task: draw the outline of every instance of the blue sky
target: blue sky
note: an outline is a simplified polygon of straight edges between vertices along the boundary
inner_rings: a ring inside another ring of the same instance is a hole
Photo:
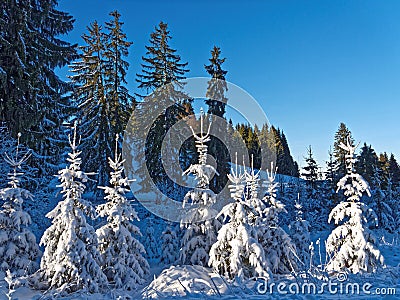
[[[333,1],[226,1],[184,1],[78,0],[60,0],[59,8],[73,15],[76,20],[74,30],[65,39],[80,44],[87,25],[95,20],[102,22],[109,20],[108,13],[116,9],[121,13],[125,31],[129,40],[134,42],[128,59],[131,64],[127,78],[131,92],[136,90],[135,74],[140,71],[140,65],[150,34],[161,20],[168,23],[173,38],[171,44],[189,65],[188,77],[207,76],[203,65],[209,61],[211,47],[219,45],[226,60],[227,80],[246,90],[260,103],[271,123],[283,129],[288,139],[293,156],[302,166],[308,145],[312,145],[318,164],[325,166],[328,151],[340,122],[344,122],[349,127],[357,141],[366,142],[374,147],[377,152],[393,152],[400,160],[400,1],[393,0],[377,1],[363,0]],[[65,69],[59,72],[65,76]]]

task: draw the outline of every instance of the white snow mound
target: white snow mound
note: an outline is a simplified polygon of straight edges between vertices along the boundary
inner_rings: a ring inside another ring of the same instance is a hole
[[[142,295],[144,299],[149,298],[153,299],[157,298],[176,297],[184,297],[204,295],[210,296],[222,294],[225,292],[226,286],[222,278],[218,274],[213,273],[211,269],[196,265],[192,266],[186,265],[181,266],[171,266],[170,268],[163,270],[161,274],[156,278],[144,289]]]

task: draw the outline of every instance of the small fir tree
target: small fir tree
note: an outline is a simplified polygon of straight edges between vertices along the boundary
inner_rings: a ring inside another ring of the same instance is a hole
[[[165,265],[173,264],[174,263],[178,260],[179,248],[179,242],[177,233],[174,227],[170,224],[169,224],[165,230],[163,232],[161,237],[163,242],[162,244],[161,257],[160,261]]]
[[[183,264],[189,264],[206,266],[209,259],[209,253],[211,246],[217,241],[217,233],[221,226],[220,222],[215,218],[217,211],[211,207],[216,203],[216,197],[213,191],[209,190],[209,182],[213,175],[218,173],[214,167],[207,164],[207,147],[206,143],[210,141],[209,135],[211,124],[210,122],[206,135],[203,131],[203,111],[201,111],[200,120],[200,135],[196,134],[191,126],[199,156],[199,160],[198,164],[191,165],[183,174],[194,174],[197,182],[195,189],[186,193],[183,203],[183,207],[189,204],[191,208],[181,222],[181,227],[184,232],[182,241],[182,245],[180,253],[180,262]]]
[[[306,220],[304,220],[303,215],[302,206],[299,201],[299,196],[296,200],[295,205],[296,215],[294,220],[290,223],[289,227],[292,240],[295,245],[297,250],[297,254],[303,266],[307,268],[309,266],[310,258],[310,246],[311,242],[309,228],[310,230],[310,223]]]
[[[143,245],[146,251],[146,257],[150,263],[154,263],[158,261],[160,256],[158,243],[155,234],[154,224],[155,220],[153,216],[148,216],[146,222],[146,227],[144,234],[142,238],[143,241]]]
[[[102,257],[102,269],[107,277],[109,282],[113,284],[118,288],[125,288],[132,291],[137,285],[144,283],[144,276],[149,273],[149,265],[143,255],[146,252],[143,246],[134,236],[141,235],[139,228],[131,223],[134,220],[139,220],[136,212],[124,194],[129,191],[129,180],[123,176],[123,165],[124,161],[118,153],[118,134],[116,140],[115,156],[114,161],[109,157],[109,164],[112,171],[110,174],[110,187],[99,187],[105,191],[105,199],[107,202],[98,206],[97,211],[100,217],[107,217],[107,223],[96,231],[99,243],[99,250]]]
[[[355,274],[362,272],[375,272],[378,267],[383,264],[383,257],[376,245],[376,240],[372,233],[368,227],[368,220],[371,216],[376,223],[377,221],[377,216],[367,205],[360,201],[364,192],[371,196],[369,186],[362,176],[355,172],[355,165],[356,161],[355,150],[357,146],[353,146],[350,136],[348,136],[346,145],[342,142],[339,146],[346,152],[346,174],[343,178],[339,180],[337,191],[343,190],[344,194],[347,199],[336,206],[330,213],[328,222],[334,221],[337,226],[331,233],[328,238],[326,244],[326,250],[330,258],[327,264],[327,269],[335,271],[348,271]]]
[[[69,293],[79,290],[86,290],[90,292],[97,292],[107,286],[107,278],[101,270],[101,257],[97,247],[97,237],[94,229],[86,220],[87,215],[94,217],[95,212],[89,201],[82,198],[85,187],[84,183],[88,181],[90,173],[86,173],[80,170],[81,161],[76,134],[77,129],[75,123],[73,139],[69,139],[72,152],[68,154],[67,160],[70,164],[64,169],[59,171],[58,178],[62,182],[58,186],[62,188],[63,199],[45,216],[52,219],[52,225],[45,231],[40,243],[45,247],[44,253],[41,260],[40,269],[32,276],[32,282],[35,287],[41,289],[57,289]]]
[[[270,274],[262,246],[258,241],[258,234],[256,228],[251,225],[250,217],[256,213],[253,207],[244,198],[245,180],[245,173],[239,172],[236,157],[236,166],[227,177],[232,184],[229,187],[234,202],[227,205],[223,208],[219,214],[224,216],[227,223],[222,226],[218,233],[217,241],[211,246],[209,265],[220,274],[230,279],[237,277],[242,278],[263,277],[270,278]]]
[[[24,199],[32,199],[33,195],[27,190],[20,187],[20,177],[24,174],[19,170],[22,166],[29,158],[30,153],[23,153],[19,152],[19,139],[21,135],[18,133],[18,140],[14,158],[5,152],[5,160],[11,169],[8,175],[8,187],[0,189],[0,198],[3,202],[0,211],[0,270],[4,272],[8,270],[19,276],[29,274],[38,268],[36,261],[40,253],[34,234],[29,230],[28,226],[32,223],[30,215],[24,211],[22,206]]]
[[[306,179],[309,188],[314,189],[316,188],[316,182],[318,178],[318,166],[313,156],[311,144],[307,150],[307,157],[305,158],[306,164],[305,168],[303,166],[304,173],[300,174]]]
[[[287,213],[285,206],[283,203],[276,199],[276,196],[278,183],[275,182],[276,174],[276,169],[273,168],[273,163],[271,163],[271,171],[267,172],[268,178],[267,187],[268,189],[267,194],[263,199],[266,207],[263,213],[263,222],[259,229],[259,240],[263,247],[265,252],[266,261],[269,268],[272,272],[282,274],[291,272],[297,270],[297,262],[296,247],[291,239],[284,229],[279,226],[279,213],[283,212]]]

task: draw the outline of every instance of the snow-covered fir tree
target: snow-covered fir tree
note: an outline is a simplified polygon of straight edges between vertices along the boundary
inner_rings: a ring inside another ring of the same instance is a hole
[[[229,187],[234,202],[227,205],[222,209],[218,216],[220,215],[224,216],[227,223],[222,226],[218,233],[217,241],[212,245],[209,256],[210,256],[209,265],[220,274],[228,278],[232,279],[236,277],[242,278],[261,277],[270,278],[270,274],[262,245],[258,241],[257,228],[250,225],[252,217],[256,212],[244,196],[245,182],[245,173],[238,170],[237,159],[235,169],[231,169],[231,174],[227,174],[231,183]]]
[[[4,158],[10,168],[8,175],[8,187],[0,189],[1,208],[0,209],[0,270],[4,272],[8,270],[19,276],[29,274],[36,270],[38,266],[36,260],[40,254],[39,248],[36,241],[34,234],[29,230],[28,225],[32,223],[30,215],[24,211],[22,206],[24,199],[32,199],[33,195],[27,190],[20,187],[20,178],[23,174],[20,170],[23,164],[26,162],[30,155],[29,153],[23,153],[19,152],[19,142],[20,134],[18,134],[18,141],[15,153],[15,158],[13,155],[6,153]]]
[[[174,263],[178,260],[179,254],[179,242],[177,233],[174,227],[170,224],[168,224],[166,229],[162,232],[162,236],[161,238],[163,243],[162,244],[161,255],[160,262],[164,264],[165,265],[173,264]]]
[[[10,153],[13,149],[15,144],[15,141],[11,136],[5,122],[1,123],[0,124],[0,154],[6,153]],[[8,174],[10,170],[10,166],[5,160],[1,158],[0,161],[0,170],[3,172],[0,172],[0,187],[2,188],[7,186],[7,174]]]
[[[142,237],[143,245],[146,251],[146,257],[150,263],[154,263],[154,262],[158,261],[160,254],[158,243],[155,234],[156,234],[154,225],[155,221],[155,218],[151,215],[146,217],[146,222],[145,229],[144,233]]]
[[[112,170],[110,174],[110,182],[111,186],[105,187],[98,187],[105,191],[105,199],[107,202],[98,206],[97,210],[99,217],[107,217],[107,223],[95,231],[98,237],[99,249],[102,259],[101,267],[109,282],[119,288],[134,289],[139,284],[143,283],[145,275],[149,274],[149,266],[147,261],[144,257],[145,250],[143,246],[134,236],[141,236],[140,229],[131,222],[139,219],[135,210],[131,205],[125,195],[129,190],[129,180],[123,176],[123,165],[124,161],[118,153],[118,135],[117,135],[114,161],[109,157],[109,165]]]
[[[330,213],[328,222],[334,221],[337,226],[331,233],[326,242],[326,250],[330,258],[327,264],[327,270],[336,271],[348,271],[354,274],[362,272],[375,272],[380,265],[383,265],[383,257],[376,245],[376,240],[369,228],[368,220],[372,219],[376,224],[377,218],[376,213],[360,200],[364,193],[371,197],[369,185],[362,176],[355,172],[355,165],[356,161],[355,150],[357,146],[352,146],[352,140],[348,137],[346,145],[342,142],[339,146],[346,152],[346,175],[340,179],[337,185],[337,192],[342,189],[347,200],[341,202]]]
[[[183,174],[193,174],[197,180],[196,188],[186,194],[183,201],[183,207],[191,205],[188,214],[181,220],[181,227],[184,233],[183,236],[179,259],[182,264],[188,264],[206,266],[209,259],[209,253],[211,246],[217,241],[217,233],[221,226],[219,219],[214,217],[219,213],[211,207],[216,201],[216,196],[213,191],[209,189],[209,182],[213,175],[217,173],[214,167],[207,164],[207,147],[206,143],[210,141],[210,124],[205,135],[203,131],[203,111],[201,111],[200,120],[200,135],[197,135],[192,127],[191,127],[195,141],[196,147],[199,154],[199,160],[198,164],[191,165]]]
[[[259,236],[259,240],[265,251],[266,262],[270,270],[274,273],[278,273],[282,274],[291,272],[297,270],[297,263],[296,246],[284,229],[279,226],[279,213],[283,212],[286,213],[285,205],[276,199],[276,195],[278,183],[275,182],[276,174],[276,168],[274,171],[273,163],[271,163],[271,171],[267,172],[268,178],[268,182],[266,185],[268,189],[267,193],[263,200],[266,205],[263,216],[262,226],[259,226],[258,234]]]
[[[254,209],[250,214],[249,222],[250,220],[250,225],[255,226],[262,226],[262,219],[263,213],[265,209],[265,205],[259,196],[260,180],[260,171],[256,172],[254,168],[254,158],[252,154],[251,159],[251,169],[248,171],[246,167],[244,171],[245,177],[245,201]]]
[[[289,225],[290,232],[292,240],[296,246],[297,254],[304,267],[309,267],[310,253],[309,249],[311,242],[309,229],[311,224],[306,220],[304,220],[303,215],[302,207],[299,201],[301,199],[297,198],[295,204],[295,208],[296,214],[295,218]]]
[[[69,140],[72,152],[68,154],[67,160],[70,164],[66,168],[59,171],[57,177],[61,182],[59,186],[62,190],[63,198],[51,212],[45,216],[52,219],[52,224],[45,232],[40,242],[45,248],[40,264],[40,269],[31,277],[33,286],[39,289],[57,289],[67,293],[79,290],[86,290],[90,292],[96,292],[107,286],[107,279],[100,267],[101,257],[97,247],[97,237],[94,229],[86,220],[87,215],[94,217],[95,212],[89,201],[82,198],[85,187],[84,183],[88,181],[90,173],[86,173],[80,170],[81,160],[80,156],[81,152],[77,150],[79,142],[76,137],[76,123],[73,136]]]

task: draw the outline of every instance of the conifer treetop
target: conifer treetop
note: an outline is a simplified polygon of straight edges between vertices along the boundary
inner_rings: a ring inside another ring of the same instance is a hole
[[[259,187],[260,175],[260,170],[256,172],[254,168],[254,158],[252,154],[251,156],[251,168],[249,172],[245,168],[245,173],[246,182],[250,199],[253,199],[258,198]]]
[[[202,108],[201,107],[200,122],[200,135],[197,135],[194,130],[192,126],[190,126],[191,129],[194,137],[196,141],[195,140],[197,150],[199,154],[199,162],[201,165],[205,165],[207,161],[207,146],[205,143],[210,141],[210,136],[209,136],[211,125],[212,124],[210,121],[208,129],[206,134],[203,133],[203,123],[204,113]]]
[[[19,172],[17,172],[17,169],[21,169],[23,164],[30,158],[31,154],[28,150],[19,160],[19,150],[21,133],[18,133],[17,138],[17,145],[15,155],[15,157],[13,157],[7,153],[4,153],[4,160],[9,164],[13,171],[11,171],[13,172],[8,174],[9,185],[13,188],[18,188],[19,186],[19,176],[23,175],[23,173]]]
[[[231,193],[231,197],[236,201],[242,201],[243,194],[245,186],[244,183],[245,176],[246,174],[240,170],[240,167],[238,166],[237,159],[237,153],[235,153],[235,168],[231,167],[231,173],[227,175],[232,184],[231,183],[228,187]]]
[[[188,169],[183,172],[183,175],[186,175],[190,173],[196,175],[198,182],[198,188],[208,188],[210,180],[212,175],[215,174],[219,175],[215,168],[212,166],[207,164],[207,159],[208,147],[205,143],[210,141],[210,135],[211,122],[208,128],[207,133],[204,134],[204,130],[203,123],[204,113],[201,108],[200,121],[200,135],[196,134],[192,126],[190,126],[194,137],[197,150],[199,154],[199,164],[190,165]]]
[[[278,168],[276,166],[274,170],[274,166],[273,162],[271,162],[271,167],[270,171],[266,170],[267,174],[268,182],[267,180],[266,186],[268,189],[268,193],[272,198],[276,198],[276,192],[278,184],[279,183],[275,182],[275,181]]]
[[[110,178],[110,183],[113,189],[122,194],[130,190],[125,187],[129,187],[129,183],[137,180],[135,179],[128,180],[130,179],[122,177],[123,169],[123,165],[125,161],[122,157],[121,153],[118,153],[118,146],[119,136],[120,135],[116,134],[115,146],[114,155],[114,161],[110,156],[108,159],[109,165],[112,170]],[[99,186],[100,189],[107,190],[109,195],[110,187]]]
[[[342,141],[339,146],[339,147],[347,152],[345,156],[346,160],[346,166],[347,174],[342,178],[341,178],[337,184],[337,192],[340,190],[344,190],[344,195],[348,197],[348,201],[356,202],[360,200],[365,191],[370,198],[371,194],[368,182],[365,181],[363,177],[356,172],[355,168],[355,164],[357,160],[356,156],[355,151],[359,144],[359,143],[353,147],[351,137],[347,137],[347,142],[345,145]]]

